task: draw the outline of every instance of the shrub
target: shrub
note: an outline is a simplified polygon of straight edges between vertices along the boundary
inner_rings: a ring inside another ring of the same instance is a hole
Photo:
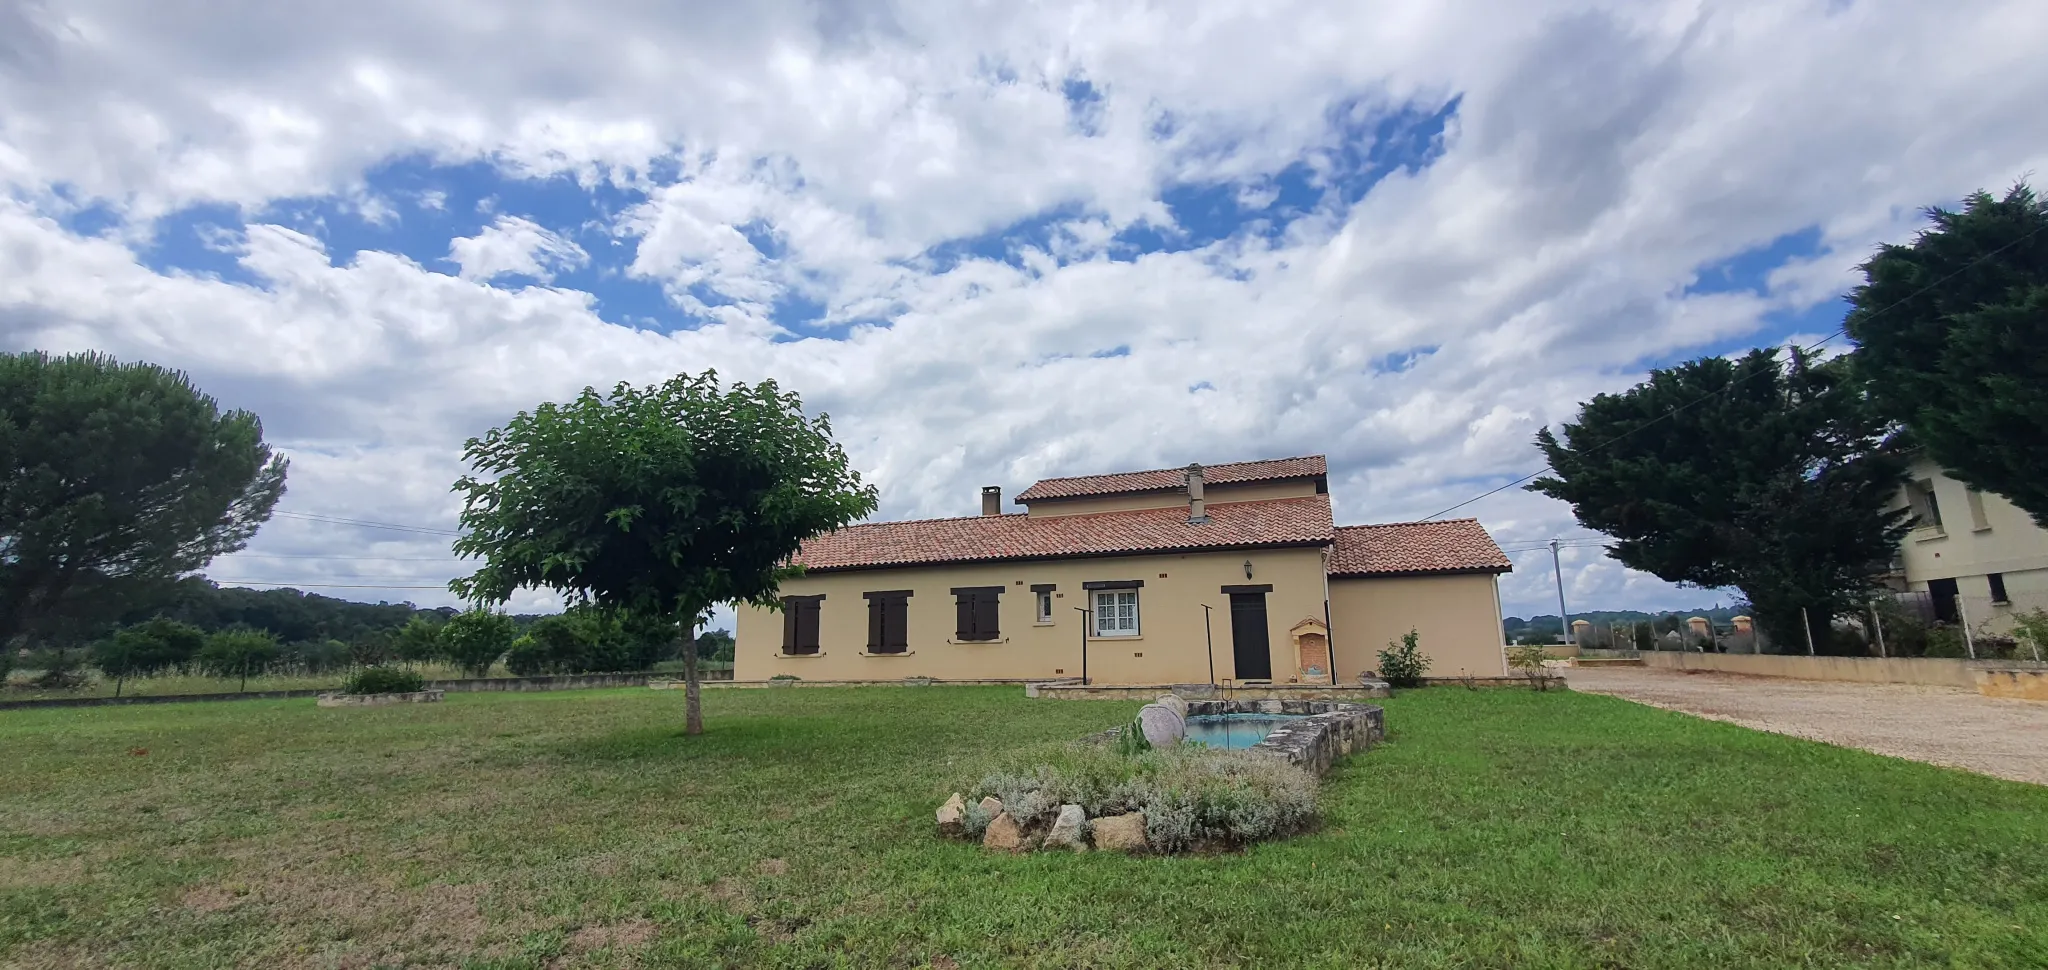
[[[1508,662],[1511,668],[1521,671],[1530,679],[1531,686],[1538,690],[1547,690],[1548,681],[1544,674],[1544,662],[1546,655],[1544,648],[1536,645],[1516,647],[1508,652]]]
[[[2048,659],[2048,610],[2037,608],[2032,610],[2016,614],[2013,618],[2015,623],[2015,638],[2022,657],[2029,659]]]
[[[1408,633],[1403,635],[1398,644],[1390,640],[1388,649],[1379,652],[1380,673],[1390,686],[1404,688],[1421,687],[1423,675],[1431,664],[1430,659],[1419,651],[1419,633],[1412,628]]]
[[[285,644],[279,651],[276,666],[280,669],[303,674],[319,674],[345,670],[357,661],[350,644],[334,639],[321,640],[302,640]],[[382,661],[372,661],[361,664],[365,666],[374,666]]]
[[[1229,847],[1297,831],[1314,820],[1315,781],[1306,771],[1271,757],[1194,745],[1152,749],[1131,756],[1110,745],[1077,743],[1034,760],[992,772],[972,789],[965,821],[971,836],[987,825],[974,806],[983,796],[994,795],[1021,825],[1048,824],[1062,804],[1079,804],[1091,818],[1142,810],[1147,816],[1147,839],[1156,851],[1173,852],[1199,847]]]
[[[505,655],[504,662],[509,672],[517,676],[533,676],[549,672],[553,669],[550,651],[546,645],[528,633],[515,639]]]
[[[1115,737],[1114,746],[1118,753],[1125,756],[1134,756],[1152,748],[1149,740],[1144,734],[1141,721],[1135,717],[1131,722],[1119,729]]]
[[[278,645],[275,635],[267,631],[232,627],[209,636],[195,658],[202,671],[216,677],[245,677],[250,674],[260,674],[278,655]]]
[[[343,692],[349,694],[411,693],[423,690],[425,686],[424,678],[417,672],[405,669],[380,666],[372,666],[359,669],[344,683]]]
[[[159,617],[117,630],[111,638],[96,645],[93,652],[94,663],[107,675],[118,678],[153,673],[188,664],[205,645],[205,634],[197,627],[170,619]]]
[[[444,621],[431,621],[422,616],[414,616],[394,636],[392,648],[397,658],[408,663],[425,662],[441,658],[444,653],[441,639]]]
[[[1949,624],[1937,624],[1926,630],[1924,656],[1942,658],[1965,658],[1968,652],[1961,627]]]
[[[444,656],[474,677],[480,678],[488,676],[489,671],[511,646],[516,634],[513,619],[504,613],[481,608],[475,608],[453,616],[440,628],[439,639]]]

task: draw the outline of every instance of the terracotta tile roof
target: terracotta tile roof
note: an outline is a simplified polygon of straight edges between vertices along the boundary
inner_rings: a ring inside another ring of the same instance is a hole
[[[1513,568],[1509,559],[1475,518],[1436,521],[1336,527],[1335,550],[1328,569],[1331,576],[1397,575],[1448,572],[1507,572]]]
[[[1334,540],[1331,510],[1327,494],[1211,505],[1208,524],[1189,525],[1185,506],[1039,518],[1016,514],[862,524],[835,531],[804,544],[796,560],[810,570],[836,570],[901,565],[1056,558],[1267,546],[1327,544]]]
[[[1025,503],[1037,500],[1180,489],[1186,484],[1184,467],[1176,468],[1039,480],[1019,494],[1015,501]],[[1327,475],[1326,460],[1320,455],[1204,466],[1204,484],[1211,485],[1323,476]]]

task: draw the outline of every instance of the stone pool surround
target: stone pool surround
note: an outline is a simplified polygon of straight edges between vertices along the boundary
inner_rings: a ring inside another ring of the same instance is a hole
[[[1350,701],[1391,697],[1391,690],[1384,681],[1362,680],[1358,685],[1269,685],[1224,686],[1207,684],[1116,685],[1083,685],[1077,682],[1036,682],[1026,684],[1026,697],[1050,699],[1100,700],[1149,699],[1164,693],[1171,693],[1192,702],[1198,699],[1237,701]]]
[[[1247,714],[1300,715],[1300,719],[1278,724],[1268,736],[1244,751],[1281,758],[1320,777],[1337,758],[1367,749],[1385,738],[1384,709],[1374,705],[1314,700],[1191,700],[1186,703],[1188,716]]]

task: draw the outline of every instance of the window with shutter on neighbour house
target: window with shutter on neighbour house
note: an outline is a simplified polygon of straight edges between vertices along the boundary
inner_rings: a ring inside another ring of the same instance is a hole
[[[998,610],[999,598],[1005,587],[1001,586],[952,588],[951,592],[956,598],[956,641],[992,641],[1000,638]]]
[[[784,618],[783,653],[787,655],[809,655],[820,653],[820,622],[821,604],[826,595],[819,594],[808,596],[786,596],[782,599]]]
[[[1982,491],[1974,487],[1969,487],[1966,492],[1966,501],[1972,525],[1973,531],[1987,531],[1991,529],[1984,503]]]
[[[868,603],[869,619],[867,652],[875,654],[903,653],[908,651],[907,602],[913,592],[908,590],[864,592]]]
[[[1910,508],[1915,518],[1914,526],[1939,532],[1943,530],[1941,514],[1932,479],[1921,479],[1907,483],[1907,494]]]

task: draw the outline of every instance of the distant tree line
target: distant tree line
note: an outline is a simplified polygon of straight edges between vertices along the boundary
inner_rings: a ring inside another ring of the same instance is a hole
[[[516,675],[644,671],[682,656],[673,628],[578,608],[554,615],[509,615],[488,611],[417,607],[409,603],[359,603],[287,589],[222,588],[198,579],[181,582],[175,594],[155,610],[130,613],[89,643],[47,642],[8,653],[8,666],[38,672],[38,686],[54,690],[76,685],[82,666],[93,666],[115,681],[174,672],[237,679],[268,674],[317,675],[370,666],[445,663],[484,677],[501,663]],[[706,630],[696,640],[700,660],[731,661],[735,644],[730,631]]]

